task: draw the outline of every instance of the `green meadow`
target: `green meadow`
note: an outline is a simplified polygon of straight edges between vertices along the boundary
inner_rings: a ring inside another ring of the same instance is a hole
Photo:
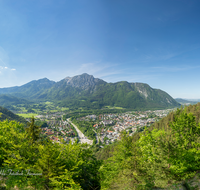
[[[25,118],[29,118],[37,116],[39,114],[31,113],[24,113],[22,114],[18,114],[16,115],[21,116]]]

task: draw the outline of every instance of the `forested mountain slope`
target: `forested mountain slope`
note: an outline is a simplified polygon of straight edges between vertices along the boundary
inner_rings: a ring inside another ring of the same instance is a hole
[[[7,120],[5,119],[15,121],[22,123],[27,123],[25,119],[24,118],[17,115],[13,113],[7,109],[0,106],[0,121]]]
[[[104,105],[116,106],[135,109],[138,108],[159,108],[174,107],[179,106],[179,103],[178,103],[169,95],[165,92],[161,90],[151,88],[149,85],[142,83],[129,83],[125,81],[121,81],[123,82],[112,83],[108,83],[101,85],[99,85],[97,89],[92,95],[90,99],[90,100],[99,102],[103,104]]]

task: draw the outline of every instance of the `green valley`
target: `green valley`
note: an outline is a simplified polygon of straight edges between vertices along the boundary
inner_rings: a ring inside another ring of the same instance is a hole
[[[0,148],[1,186],[5,189],[12,189],[16,186],[20,189],[53,189],[114,190],[128,189],[133,190],[186,188],[187,189],[198,189],[200,185],[198,173],[200,164],[200,103],[183,107],[164,91],[152,88],[148,85],[143,83],[129,83],[125,81],[114,83],[107,83],[88,74],[84,74],[73,77],[68,77],[58,82],[54,82],[47,79],[43,79],[31,82],[19,87],[0,89],[0,103],[7,108],[1,108],[0,137]]]

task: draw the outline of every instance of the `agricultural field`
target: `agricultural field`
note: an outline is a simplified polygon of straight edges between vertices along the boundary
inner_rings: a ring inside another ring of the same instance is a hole
[[[61,107],[60,107],[56,105],[52,102],[40,102],[42,103],[27,104],[22,104],[15,106],[14,105],[14,110],[10,110],[12,111],[18,115],[19,115],[26,118],[42,114],[53,113],[60,112],[64,112],[69,110],[69,108]]]
[[[125,108],[119,107],[107,106],[105,106],[105,108],[112,109],[123,109]]]
[[[19,116],[23,116],[21,117],[28,118],[34,117],[39,114],[31,113],[25,113],[23,114],[16,114]]]

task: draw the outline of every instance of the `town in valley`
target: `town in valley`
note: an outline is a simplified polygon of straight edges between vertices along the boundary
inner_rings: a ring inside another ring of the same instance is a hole
[[[74,142],[77,140],[82,143],[87,142],[85,143],[91,144],[95,143],[100,143],[102,148],[105,145],[113,143],[115,141],[120,140],[120,135],[122,131],[126,131],[130,136],[138,130],[140,131],[149,126],[155,122],[166,116],[170,112],[174,109],[166,109],[164,110],[158,110],[150,111],[152,110],[144,111],[130,111],[123,113],[115,113],[94,115],[94,114],[89,115],[82,117],[78,117],[74,120],[70,120],[70,118],[66,118],[64,112],[60,112],[45,114],[36,115],[35,118],[36,121],[45,122],[45,125],[42,126],[42,134],[47,137],[47,136],[53,141],[60,142],[62,138],[63,140],[68,142],[70,141]],[[79,126],[83,126],[88,129],[94,134],[95,134],[95,138],[90,137],[83,133],[79,130]],[[76,119],[76,123],[72,122],[75,121]],[[94,139],[96,139],[94,143]]]

